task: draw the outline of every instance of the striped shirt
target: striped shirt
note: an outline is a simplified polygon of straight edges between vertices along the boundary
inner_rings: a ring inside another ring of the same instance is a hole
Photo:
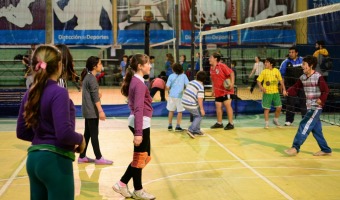
[[[193,108],[193,109],[198,107],[198,98],[204,98],[204,88],[202,83],[196,80],[192,80],[187,86],[182,97],[182,103],[184,107],[186,107]]]
[[[290,87],[287,91],[290,97],[291,96],[296,96],[299,89],[303,87],[306,97],[306,103],[307,109],[321,109],[325,102],[326,102],[329,91],[327,84],[321,75],[321,74],[315,71],[310,77],[307,77],[304,73],[300,78],[292,87]],[[322,103],[321,105],[318,104],[316,100],[320,99]]]

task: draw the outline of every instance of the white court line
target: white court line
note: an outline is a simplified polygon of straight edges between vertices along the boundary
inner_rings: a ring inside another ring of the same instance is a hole
[[[276,185],[268,179],[253,168],[249,165],[243,160],[237,156],[231,151],[218,141],[215,138],[208,134],[206,134],[206,135],[223,149],[227,152],[233,157],[237,160],[248,169],[250,170],[260,178],[267,183],[273,188],[285,197],[286,199],[293,200],[293,198],[291,197],[286,193],[282,190]]]
[[[14,172],[11,176],[6,182],[3,186],[0,191],[0,198],[8,188],[9,186],[17,176],[20,171],[24,167],[26,163],[27,157],[21,162],[21,164],[19,166]]]

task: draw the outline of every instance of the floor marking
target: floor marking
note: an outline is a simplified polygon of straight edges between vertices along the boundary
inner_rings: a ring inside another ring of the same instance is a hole
[[[17,176],[21,169],[22,170],[23,168],[26,164],[27,156],[21,163],[19,166],[14,172],[11,176],[6,182],[0,190],[0,198],[3,195],[13,181]]]
[[[268,179],[253,168],[249,165],[243,160],[237,156],[231,151],[218,141],[213,137],[211,135],[207,134],[207,136],[233,157],[237,160],[243,165],[250,170],[260,178],[267,183],[273,188],[285,197],[286,199],[293,200],[293,198],[291,197],[286,193],[282,190],[276,185]]]

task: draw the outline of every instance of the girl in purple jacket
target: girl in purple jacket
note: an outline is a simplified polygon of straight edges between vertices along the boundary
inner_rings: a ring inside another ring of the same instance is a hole
[[[121,89],[121,93],[128,98],[128,105],[131,111],[130,115],[128,119],[130,129],[134,136],[133,142],[134,146],[133,161],[129,164],[125,173],[118,182],[113,185],[113,190],[125,197],[133,197],[136,199],[155,199],[155,196],[146,192],[143,188],[142,183],[142,170],[148,163],[151,160],[150,151],[151,146],[150,141],[150,126],[153,109],[151,104],[152,100],[148,88],[144,83],[143,76],[150,73],[151,66],[147,55],[137,54],[132,57],[130,65],[127,69],[125,78]],[[133,179],[134,191],[130,192],[128,188],[128,183],[132,177]]]
[[[34,81],[24,97],[21,104],[18,117],[16,133],[18,138],[26,141],[30,141],[31,145],[28,149],[28,154],[26,163],[26,167],[30,183],[30,193],[31,199],[53,199],[74,200],[74,187],[73,162],[75,158],[75,152],[82,153],[85,147],[85,141],[82,134],[75,132],[75,108],[73,103],[70,99],[67,90],[56,83],[62,72],[61,52],[55,47],[47,45],[42,45],[35,50],[32,59],[32,68],[35,74]]]

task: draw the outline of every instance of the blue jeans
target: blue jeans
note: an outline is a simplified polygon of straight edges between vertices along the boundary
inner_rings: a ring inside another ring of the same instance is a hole
[[[201,114],[199,110],[199,107],[192,109],[194,108],[189,108],[184,106],[185,109],[193,115],[193,119],[192,123],[189,127],[188,129],[190,132],[199,133],[200,131],[200,123],[201,125],[202,118]]]
[[[292,147],[296,148],[296,149],[299,153],[300,149],[300,146],[304,143],[308,136],[311,131],[318,144],[321,150],[322,151],[326,153],[331,153],[332,151],[330,147],[328,145],[323,135],[322,130],[322,125],[320,120],[320,116],[322,111],[322,109],[318,109],[316,110],[308,110],[301,122],[300,122],[298,130],[294,139]]]

